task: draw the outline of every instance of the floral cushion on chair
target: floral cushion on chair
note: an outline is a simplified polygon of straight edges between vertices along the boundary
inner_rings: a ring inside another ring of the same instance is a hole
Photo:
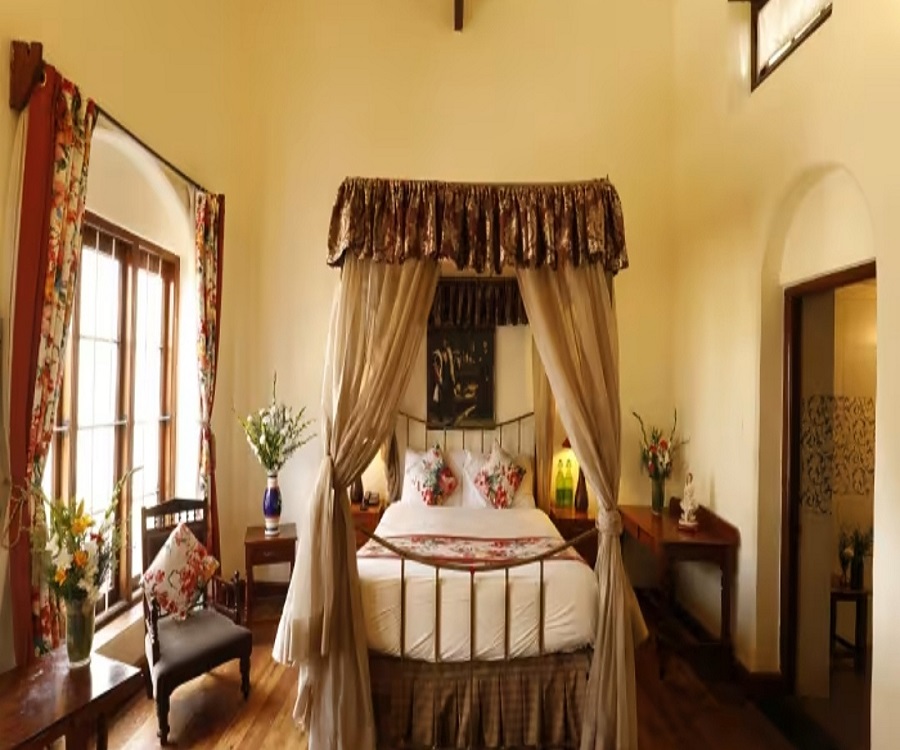
[[[458,481],[445,461],[441,449],[436,446],[426,452],[409,469],[410,477],[414,486],[421,496],[425,504],[431,506],[439,505],[455,491],[458,485]]]
[[[194,606],[218,568],[219,563],[197,539],[186,524],[181,523],[172,532],[142,577],[141,584],[146,594],[157,600],[161,611],[183,620]]]
[[[503,509],[511,507],[515,495],[525,475],[525,469],[516,463],[512,456],[495,443],[487,461],[472,479],[481,496],[496,509]]]

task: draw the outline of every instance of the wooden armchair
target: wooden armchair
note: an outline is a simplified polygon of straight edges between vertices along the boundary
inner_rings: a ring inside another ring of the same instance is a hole
[[[249,695],[250,658],[252,647],[252,633],[240,623],[245,593],[245,582],[236,571],[230,582],[215,576],[195,608],[185,621],[180,621],[161,613],[158,603],[145,593],[144,600],[146,669],[144,673],[148,698],[155,698],[159,728],[158,733],[162,746],[167,744],[169,728],[168,719],[170,696],[177,687],[233,659],[240,659],[241,688],[245,701]],[[200,542],[207,547],[207,503],[202,500],[173,499],[157,506],[142,509],[142,534],[143,568],[147,569],[174,529],[181,523],[185,523]]]

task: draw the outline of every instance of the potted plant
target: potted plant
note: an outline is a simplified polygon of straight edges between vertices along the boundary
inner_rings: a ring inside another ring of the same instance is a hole
[[[313,420],[304,420],[305,406],[295,414],[292,408],[278,402],[276,394],[277,372],[273,379],[271,404],[255,413],[238,419],[244,430],[248,443],[267,474],[267,486],[263,496],[263,514],[265,522],[265,535],[270,536],[278,535],[282,504],[281,492],[278,482],[278,473],[294,452],[311,440],[314,435],[307,432]]]
[[[665,481],[671,475],[674,458],[683,442],[677,436],[677,411],[676,409],[672,428],[667,437],[660,428],[651,426],[649,436],[643,420],[635,411],[633,415],[639,423],[641,428],[641,440],[640,445],[641,463],[651,480],[651,507],[654,514],[661,515],[665,506]]]

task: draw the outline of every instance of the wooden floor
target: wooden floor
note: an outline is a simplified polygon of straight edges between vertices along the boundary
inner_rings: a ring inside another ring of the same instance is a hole
[[[245,704],[240,695],[237,663],[220,669],[179,689],[172,697],[170,719],[170,740],[177,748],[250,748],[254,750],[306,748],[306,742],[293,725],[291,716],[296,690],[296,672],[273,662],[270,655],[275,626],[267,625],[256,630],[252,667],[252,687],[249,701]],[[790,750],[791,746],[766,720],[752,704],[743,700],[734,689],[717,689],[712,693],[681,660],[671,659],[665,681],[658,680],[653,647],[645,646],[637,653],[639,740],[641,750],[757,750]],[[126,705],[110,726],[110,748],[150,748],[157,747],[155,705],[142,694]]]

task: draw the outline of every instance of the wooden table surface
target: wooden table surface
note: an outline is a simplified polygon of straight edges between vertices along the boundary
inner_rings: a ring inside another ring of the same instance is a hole
[[[105,747],[106,717],[134,693],[141,690],[143,683],[140,669],[94,653],[90,665],[77,669],[70,669],[66,649],[62,647],[29,665],[0,675],[0,747],[42,747],[56,738],[67,735],[66,748],[87,747],[89,737],[99,731],[97,747]]]

